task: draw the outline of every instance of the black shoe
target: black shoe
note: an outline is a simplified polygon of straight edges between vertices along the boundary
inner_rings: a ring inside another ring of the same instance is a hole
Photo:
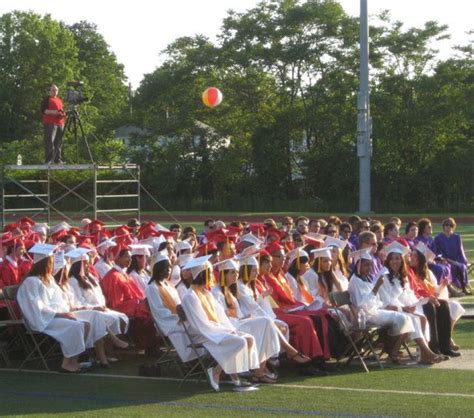
[[[456,352],[452,350],[447,350],[440,352],[444,355],[446,355],[450,357],[460,357],[461,355],[461,353],[460,352]]]
[[[328,372],[317,368],[313,366],[308,366],[300,369],[301,374],[305,375],[306,376],[315,376],[324,377],[329,375],[329,373]]]

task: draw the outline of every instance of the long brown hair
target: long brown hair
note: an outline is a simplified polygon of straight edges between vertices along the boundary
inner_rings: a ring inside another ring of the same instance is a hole
[[[419,251],[415,249],[417,256],[417,264],[413,269],[413,270],[417,276],[419,278],[424,281],[429,280],[428,264],[427,263],[426,257]]]
[[[400,282],[401,287],[404,288],[406,282],[408,281],[407,268],[405,260],[403,256],[400,257],[402,261],[398,277],[398,279]],[[390,253],[389,253],[386,259],[384,264],[385,266],[389,271],[388,278],[392,285],[395,278],[395,277],[394,273],[390,267],[390,262],[393,257],[394,252]]]
[[[49,256],[45,258],[33,264],[33,265],[28,274],[28,276],[38,276],[44,284],[49,284],[53,276],[52,276],[54,265],[54,260],[53,256]]]

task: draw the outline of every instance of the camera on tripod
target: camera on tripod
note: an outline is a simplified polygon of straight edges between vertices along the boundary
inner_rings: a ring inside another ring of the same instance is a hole
[[[82,89],[85,84],[81,81],[71,81],[67,83],[67,87],[71,87],[65,93],[64,99],[70,106],[75,106],[88,101],[90,99],[84,95]]]

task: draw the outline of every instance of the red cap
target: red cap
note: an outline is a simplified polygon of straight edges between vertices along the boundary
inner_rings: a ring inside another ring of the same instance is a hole
[[[315,248],[321,248],[324,243],[324,241],[305,235],[303,235],[302,238],[305,246],[308,245],[309,245]]]
[[[28,239],[24,241],[24,243],[26,250],[28,250],[34,246],[38,241],[35,241],[31,239]]]
[[[62,229],[58,231],[52,234],[51,233],[51,238],[53,242],[53,243],[57,243],[61,238],[68,235],[69,233],[69,231]]]
[[[15,235],[15,236],[11,234],[7,236],[7,234],[5,234],[2,238],[1,245],[7,248],[9,248],[15,246],[17,246],[21,243],[23,243],[21,236],[17,235]]]
[[[91,233],[102,230],[105,224],[103,221],[97,220],[92,220],[85,228],[85,230],[90,233]]]
[[[270,254],[266,249],[262,249],[259,251],[259,255],[260,257],[265,256],[269,256]]]
[[[278,241],[273,241],[275,242],[270,243],[265,249],[269,254],[280,253],[284,252],[284,248],[283,247]]]
[[[128,246],[124,243],[120,243],[116,246],[111,248],[111,253],[115,261],[119,255],[121,251],[126,250],[130,250]]]
[[[76,227],[71,227],[69,231],[67,232],[70,234],[76,237],[77,239],[81,234],[80,229]]]
[[[228,225],[226,228],[228,231],[234,233],[235,235],[239,235],[243,230],[243,227],[241,226],[236,226]]]
[[[79,247],[81,248],[94,249],[95,247],[90,238],[82,236],[79,240]]]
[[[265,233],[265,225],[261,223],[252,223],[254,224],[249,224],[248,228],[250,232],[259,237],[264,235]]]
[[[271,237],[271,238],[275,238],[278,242],[279,241],[287,236],[287,233],[274,228],[269,228],[267,231],[267,239]]]
[[[4,226],[3,232],[9,232],[14,230],[15,229],[20,228],[20,225],[17,223],[11,223]]]
[[[215,243],[212,241],[209,242],[204,244],[203,244],[198,247],[197,248],[197,253],[198,251],[197,257],[200,257],[208,255],[209,253],[213,251],[217,251],[217,247]]]
[[[146,239],[152,237],[156,237],[160,235],[158,233],[155,229],[154,225],[151,224],[153,223],[149,223],[141,226],[138,235],[138,239],[141,240]]]
[[[36,224],[35,223],[31,218],[24,216],[26,217],[22,217],[19,221],[20,226],[26,226],[30,227]]]

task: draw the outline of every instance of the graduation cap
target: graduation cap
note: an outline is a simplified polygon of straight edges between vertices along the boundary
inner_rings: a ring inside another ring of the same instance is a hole
[[[251,233],[247,233],[247,234],[241,236],[239,242],[246,242],[254,245],[264,243],[258,237]]]
[[[71,227],[69,231],[68,230],[69,234],[70,234],[76,237],[77,239],[81,234],[81,232],[79,228],[75,227]]]
[[[97,250],[101,255],[105,254],[105,251],[110,248],[112,248],[118,245],[115,241],[115,237],[111,237],[113,238],[109,238],[103,241],[98,245],[97,246]]]
[[[192,251],[192,247],[188,240],[183,240],[176,243],[174,248],[177,253],[178,253],[181,251]]]
[[[327,247],[337,248],[342,251],[348,244],[348,242],[344,240],[339,239],[334,237],[328,236],[324,242],[324,246]]]
[[[54,234],[58,232],[63,230],[68,231],[71,229],[71,225],[64,221],[63,221],[51,228],[51,234]]]
[[[17,223],[11,223],[4,226],[3,232],[10,232],[16,229],[20,229],[20,225]]]
[[[331,258],[331,253],[330,248],[326,247],[324,248],[320,248],[312,250],[311,253],[312,254],[314,258]]]
[[[152,237],[156,237],[160,235],[156,230],[155,227],[156,224],[152,222],[148,222],[150,223],[142,224],[139,230],[138,237],[141,240],[146,239]]]
[[[100,231],[104,228],[105,224],[104,222],[96,219],[97,220],[93,220],[89,223],[87,225],[85,228],[89,233],[92,233]]]
[[[253,223],[248,225],[248,230],[255,235],[259,236],[263,236],[265,233],[265,225],[262,223]]]
[[[283,231],[281,231],[275,228],[268,228],[266,232],[267,240],[270,238],[272,238],[278,241],[280,241],[286,237],[287,235],[287,233]]]
[[[203,271],[209,269],[213,270],[212,269],[212,264],[208,261],[211,256],[207,255],[207,256],[200,257],[191,259],[183,268],[183,269],[187,270],[191,270],[191,275],[192,273],[193,280]]]
[[[351,252],[351,256],[353,260],[354,264],[361,260],[365,260],[373,262],[373,259],[371,254],[370,249],[366,248],[363,249]]]
[[[211,253],[219,251],[214,241],[210,241],[208,242],[203,244],[196,248],[197,252],[196,254],[198,258],[199,257],[207,255]]]
[[[29,228],[30,227],[34,225],[35,225],[35,221],[30,218],[25,216],[26,217],[22,217],[19,221],[19,223],[21,227],[25,226]]]
[[[136,255],[145,256],[150,256],[150,250],[154,249],[153,248],[153,247],[154,246],[146,244],[139,243],[135,244],[130,244],[129,247],[131,250],[131,254],[132,256]]]
[[[384,247],[382,251],[387,255],[391,253],[396,253],[401,255],[402,257],[408,255],[406,254],[410,253],[410,249],[396,241],[394,241]]]
[[[52,256],[54,252],[58,247],[57,245],[48,244],[44,244],[36,243],[31,249],[30,247],[29,253],[33,254],[33,262],[36,263],[48,257]]]
[[[252,256],[247,256],[241,257],[237,256],[236,258],[240,263],[241,266],[245,265],[248,266],[259,266],[259,263],[256,257]]]
[[[309,260],[309,256],[307,252],[300,248],[297,248],[293,250],[288,254],[288,265],[290,265],[296,260],[298,268],[299,268],[300,259],[304,257],[308,258]]]
[[[42,234],[46,236],[48,232],[49,226],[45,223],[37,223],[31,227],[32,231]]]
[[[124,243],[118,243],[115,247],[113,247],[111,251],[114,259],[115,260],[117,259],[122,251],[126,250],[130,251],[129,246]]]
[[[213,264],[213,266],[217,267],[218,271],[231,270],[239,270],[239,265],[235,260],[235,259],[230,258],[232,259],[227,259]]]
[[[183,268],[193,257],[193,255],[191,254],[183,254],[178,257],[178,263],[179,267]]]
[[[283,247],[279,242],[275,241],[266,246],[265,249],[268,253],[272,255],[278,253],[278,254],[283,256],[284,254],[284,249]]]
[[[155,252],[152,257],[151,264],[150,262],[152,269],[155,264],[156,264],[163,261],[167,261],[170,262],[170,260],[167,251],[162,251],[158,252]]]
[[[65,254],[65,257],[69,258],[69,261],[73,264],[76,262],[84,260],[87,261],[89,260],[88,252],[89,253],[94,250],[92,249],[85,248],[79,247],[81,248],[76,248],[70,251]]]
[[[2,237],[1,245],[6,248],[7,248],[15,247],[22,244],[23,243],[22,238],[20,235],[14,235],[10,232],[6,233]]]
[[[420,241],[419,241],[416,246],[415,249],[421,253],[422,254],[423,254],[426,259],[427,263],[433,262],[436,257],[436,255],[430,249],[427,245]]]

